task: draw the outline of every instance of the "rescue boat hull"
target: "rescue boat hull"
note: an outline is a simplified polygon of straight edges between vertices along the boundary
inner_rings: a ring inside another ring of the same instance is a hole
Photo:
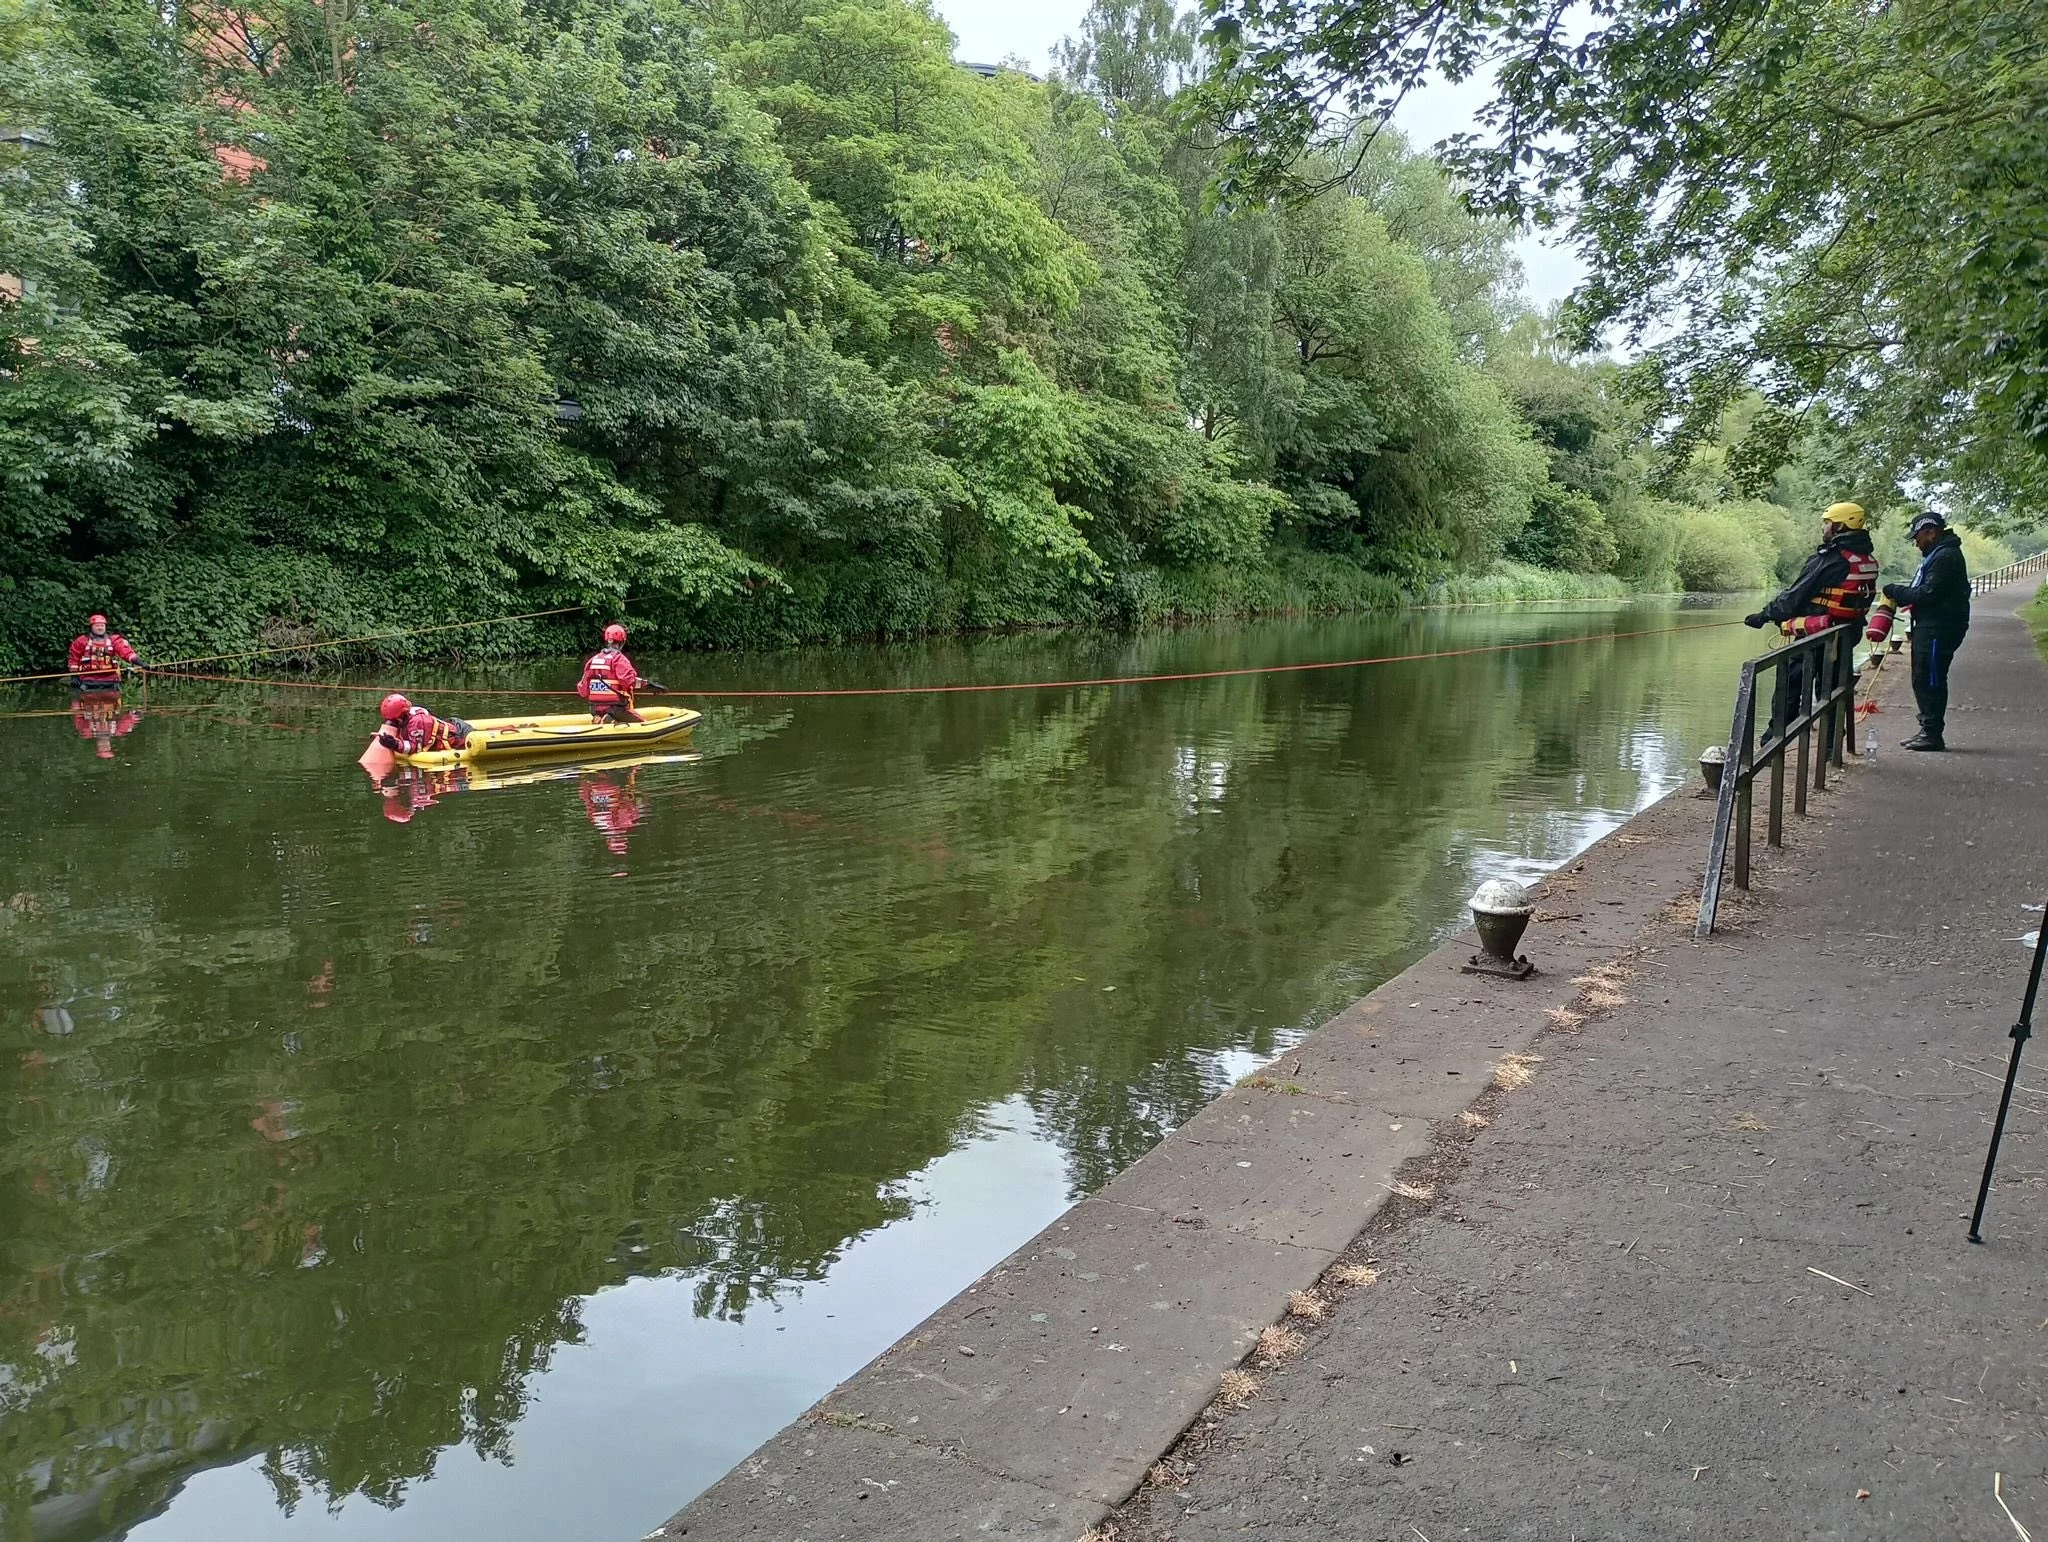
[[[469,764],[490,764],[518,758],[548,756],[607,755],[658,746],[674,746],[686,739],[701,719],[700,711],[673,707],[640,708],[640,723],[594,722],[587,713],[473,720],[465,748],[395,755],[395,764],[430,769]]]

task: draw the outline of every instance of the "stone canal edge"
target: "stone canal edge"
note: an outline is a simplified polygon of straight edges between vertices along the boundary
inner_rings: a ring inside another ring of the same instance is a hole
[[[1097,1193],[1074,1206],[780,1433],[648,1538],[706,1542],[825,1542],[856,1537],[926,1542],[985,1537],[1075,1542],[1142,1485],[1153,1465],[1204,1412],[1239,1397],[1292,1310],[1314,1313],[1372,1279],[1360,1233],[1391,1211],[1427,1209],[1439,1156],[1465,1149],[1488,1124],[1487,1109],[1528,1082],[1545,1038],[1602,1011],[1603,966],[1620,965],[1644,942],[1689,936],[1714,806],[1692,784],[1650,807],[1549,876],[1524,947],[1541,972],[1520,982],[1462,974],[1478,943],[1470,931],[1455,936],[1221,1097]]]

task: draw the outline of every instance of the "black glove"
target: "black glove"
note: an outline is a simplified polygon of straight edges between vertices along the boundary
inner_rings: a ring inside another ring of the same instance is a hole
[[[1882,593],[1886,599],[1898,602],[1901,592],[1906,588],[1904,584],[1894,582],[1883,586]]]
[[[670,689],[664,683],[644,676],[641,682],[643,688],[655,693],[666,693]]]
[[[1763,612],[1756,612],[1743,617],[1743,625],[1752,628],[1761,628],[1767,624],[1769,619]]]

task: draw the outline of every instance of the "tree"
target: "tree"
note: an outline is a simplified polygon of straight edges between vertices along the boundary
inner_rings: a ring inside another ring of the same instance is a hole
[[[1328,0],[1301,9],[1261,0],[1214,0],[1209,28],[1222,62],[1210,106],[1236,134],[1223,190],[1238,199],[1273,185],[1331,124],[1382,120],[1401,93],[1434,67],[1457,79],[1495,68],[1501,92],[1452,157],[1485,207],[1511,217],[1570,223],[1591,271],[1571,313],[1581,341],[1608,329],[1643,350],[1644,410],[1679,451],[1712,432],[1728,404],[1755,389],[1769,402],[1739,460],[1751,491],[1761,490],[1803,432],[1824,424],[1859,456],[1868,482],[1919,474],[1980,505],[2023,499],[2048,480],[2048,289],[2048,10],[2039,2],[1865,7],[1838,0],[1623,0],[1586,18],[1562,0],[1479,7],[1456,0]]]
[[[1460,360],[1447,316],[1435,305],[1422,259],[1392,242],[1382,217],[1338,185],[1285,211],[1275,315],[1305,380],[1303,405],[1279,457],[1280,485],[1300,497],[1320,541],[1405,577],[1433,576],[1456,564],[1483,567],[1498,557],[1526,517],[1533,493],[1543,480],[1543,459],[1491,381]],[[1333,490],[1351,504],[1350,513],[1330,498]]]

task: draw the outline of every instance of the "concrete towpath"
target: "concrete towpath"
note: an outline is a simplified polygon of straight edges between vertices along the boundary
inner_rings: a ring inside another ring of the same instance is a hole
[[[1103,1530],[1121,1542],[1193,1542],[1263,1536],[1417,1542],[1668,1538],[2021,1539],[2048,1535],[2048,1154],[2048,1047],[2024,1070],[1980,1248],[1964,1239],[2029,955],[2017,938],[2039,926],[2048,884],[2048,676],[2014,610],[2028,595],[2017,588],[1985,596],[1956,668],[1946,756],[1900,753],[1913,716],[1902,679],[1888,690],[1879,765],[1857,769],[1763,870],[1755,901],[1722,912],[1728,928],[1701,946],[1675,916],[1593,987],[1584,1023],[1538,1042],[1529,1085],[1494,1091],[1477,1109],[1491,1127],[1441,1127],[1434,1160],[1403,1175],[1434,1195],[1374,1218],[1351,1255],[1375,1282],[1325,1293],[1326,1313],[1248,1364],[1238,1407],[1212,1406]]]
[[[1253,1535],[1414,1542],[1679,1538],[2023,1538],[1991,1490],[1997,1472],[2018,1521],[2048,1535],[2048,1235],[2042,1227],[2048,1046],[2023,1084],[1982,1248],[1963,1238],[2028,956],[2019,943],[2048,887],[2048,674],[2016,619],[2019,589],[1988,596],[1955,671],[1949,755],[1916,757],[1895,748],[1913,726],[1904,680],[1889,679],[1880,763],[1852,768],[1759,864],[1755,896],[1725,902],[1716,939],[1695,944],[1690,927],[1713,805],[1680,793],[1549,879],[1528,945],[1543,973],[1519,983],[1460,975],[1472,939],[1454,939],[1353,1006],[1045,1229],[656,1532],[692,1542],[1219,1540]]]

